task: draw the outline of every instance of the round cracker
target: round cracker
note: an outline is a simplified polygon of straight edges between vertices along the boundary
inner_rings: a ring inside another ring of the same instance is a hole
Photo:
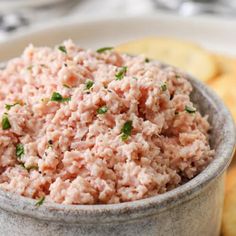
[[[236,75],[230,74],[224,74],[217,77],[209,83],[210,87],[212,87],[219,96],[223,99],[225,103],[228,107],[232,114],[236,122],[236,95],[235,91],[236,79]]]
[[[173,65],[191,74],[197,78],[205,82],[213,78],[218,72],[217,64],[213,55],[212,55],[202,48],[192,43],[187,42],[179,40],[167,38],[146,38],[144,39],[138,40],[126,43],[118,46],[116,50],[120,52],[132,54],[134,55],[141,54],[151,59],[155,59],[163,62],[169,64]]]
[[[234,187],[235,185],[236,187],[236,165],[231,166],[233,165],[231,165],[228,170],[227,173],[226,179],[225,190],[226,194],[230,192]]]
[[[227,175],[226,181],[225,196],[224,207],[223,211],[222,226],[222,232],[223,236],[235,236],[236,234],[236,167],[231,167]]]
[[[219,73],[222,74],[230,74],[235,75],[236,78],[236,58],[230,57],[230,56],[215,54],[214,56],[219,68]]]

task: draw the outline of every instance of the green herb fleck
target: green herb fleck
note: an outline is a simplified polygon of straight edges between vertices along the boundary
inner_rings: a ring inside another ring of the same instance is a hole
[[[104,48],[100,48],[95,51],[98,53],[102,53],[106,51],[111,50],[114,48],[112,47],[102,47]]]
[[[29,172],[31,170],[38,170],[38,166],[34,165],[36,166],[33,165],[28,167],[24,166],[26,165],[22,162],[18,164],[21,166],[23,166],[21,167],[25,169]]]
[[[180,75],[175,75],[176,80],[177,79],[181,78]]]
[[[150,59],[149,58],[145,58],[145,62],[148,63],[150,62]]]
[[[24,163],[22,162],[18,164],[25,169],[26,169]]]
[[[71,99],[71,97],[67,97],[63,98],[62,102],[69,102]]]
[[[16,145],[16,156],[19,158],[21,158],[22,155],[24,155],[24,148],[23,144],[20,143]]]
[[[130,121],[125,122],[125,124],[123,126],[121,130],[121,135],[122,133],[121,137],[122,141],[126,141],[131,134],[132,128],[133,128],[132,125],[132,121],[128,120]]]
[[[65,47],[66,46],[62,46],[62,45],[57,48],[64,53],[67,53],[67,51]]]
[[[85,89],[87,90],[91,89],[94,84],[94,81],[90,80],[87,80],[85,84]]]
[[[161,85],[161,89],[163,92],[167,90],[167,85],[168,84],[164,83]]]
[[[63,84],[63,87],[69,88],[71,87],[65,84]]]
[[[63,98],[61,94],[57,92],[53,92],[51,99],[51,101],[56,101],[60,102],[64,99]]]
[[[42,66],[40,67],[47,68],[48,68],[47,65],[43,64],[39,64]]]
[[[35,204],[35,206],[39,207],[40,206],[44,203],[45,199],[45,196],[41,196],[43,197],[39,198]]]
[[[24,168],[28,171],[33,170],[38,170],[38,166],[32,166],[34,165],[27,167]]]
[[[138,78],[137,77],[133,77],[134,80],[138,80]]]
[[[13,107],[17,105],[21,105],[21,104],[17,102],[13,104],[5,104],[5,109],[9,110]]]
[[[196,112],[196,108],[192,107],[186,105],[185,107],[185,111],[189,113],[195,113]]]
[[[2,129],[5,130],[12,128],[11,127],[11,125],[9,121],[7,113],[4,113],[2,117]]]
[[[33,66],[34,65],[31,65],[27,67],[27,70],[32,70]]]
[[[108,110],[109,109],[105,106],[103,106],[97,109],[97,114],[105,114]]]
[[[122,80],[125,75],[127,71],[127,67],[126,66],[122,66],[124,67],[121,67],[117,73],[115,74],[116,80]]]
[[[51,97],[51,101],[60,102],[67,102],[71,100],[71,98],[69,97],[64,98],[61,94],[57,92],[53,92],[52,96]]]

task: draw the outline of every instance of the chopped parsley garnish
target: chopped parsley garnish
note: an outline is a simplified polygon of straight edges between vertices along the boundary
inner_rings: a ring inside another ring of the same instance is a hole
[[[71,87],[65,84],[63,84],[63,87],[69,88]]]
[[[65,46],[62,45],[57,48],[64,53],[67,53],[67,51],[65,47]]]
[[[24,148],[23,144],[20,143],[16,145],[16,156],[20,158],[21,158],[22,155],[24,155]]]
[[[196,108],[192,107],[186,105],[185,107],[185,111],[189,113],[195,113],[196,112]]]
[[[125,124],[123,126],[121,130],[121,135],[122,133],[121,137],[122,141],[126,141],[131,134],[132,128],[133,128],[132,125],[132,121],[128,120],[130,121],[125,122]]]
[[[122,66],[124,67],[121,67],[117,73],[115,74],[116,80],[122,80],[125,75],[127,71],[127,67],[126,66]]]
[[[28,166],[30,167],[26,167],[24,168],[28,171],[33,170],[38,170],[38,166]]]
[[[52,96],[51,97],[51,101],[60,102],[67,102],[71,100],[71,98],[69,97],[63,97],[60,93],[56,92],[53,92]]]
[[[61,94],[57,92],[53,92],[51,99],[51,101],[56,101],[60,102],[64,99],[63,98]]]
[[[90,80],[87,80],[85,84],[85,88],[86,90],[90,90],[94,84],[94,81]]]
[[[182,78],[180,76],[180,75],[175,75],[176,79]]]
[[[25,165],[22,161],[19,165],[21,166],[29,172],[31,170],[38,170],[38,166],[35,165],[34,167],[34,165],[27,167]]]
[[[138,80],[138,78],[137,77],[133,77],[134,80]]]
[[[5,130],[12,128],[11,127],[11,125],[9,121],[7,113],[4,113],[2,117],[2,129]]]
[[[24,163],[22,162],[18,164],[25,169],[26,169]]]
[[[71,99],[71,97],[67,97],[63,98],[62,102],[69,102]]]
[[[32,70],[33,66],[34,65],[31,65],[27,67],[27,70]]]
[[[105,106],[103,106],[97,109],[97,114],[105,114],[108,110],[109,109]]]
[[[13,104],[5,104],[5,109],[9,110],[16,105],[21,105],[21,104],[17,102]]]
[[[35,206],[39,207],[40,206],[44,203],[45,199],[45,196],[41,196],[43,197],[39,198],[35,204]]]
[[[100,48],[95,51],[98,53],[102,53],[106,51],[111,50],[114,48],[112,47],[102,47],[104,48]]]
[[[145,58],[145,62],[148,63],[150,62],[150,59],[149,58]]]
[[[167,85],[168,84],[164,83],[161,85],[161,89],[163,92],[167,90]]]

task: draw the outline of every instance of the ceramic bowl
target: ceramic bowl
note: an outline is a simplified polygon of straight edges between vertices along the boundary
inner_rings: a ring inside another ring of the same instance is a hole
[[[184,185],[163,194],[153,197],[141,200],[126,203],[103,205],[63,205],[52,203],[45,203],[39,207],[35,207],[35,200],[19,196],[6,192],[0,190],[0,235],[7,236],[72,236],[76,235],[93,236],[110,236],[114,235],[125,236],[215,236],[219,235],[220,230],[224,190],[224,178],[226,169],[230,162],[234,151],[235,141],[235,129],[234,122],[229,112],[221,100],[209,88],[190,76],[188,77],[194,89],[192,93],[192,99],[202,114],[208,114],[212,128],[210,138],[211,147],[216,151],[214,159],[205,170]]]

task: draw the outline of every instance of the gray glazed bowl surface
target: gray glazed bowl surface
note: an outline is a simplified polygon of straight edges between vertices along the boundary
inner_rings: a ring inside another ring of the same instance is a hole
[[[109,205],[63,205],[45,202],[42,206],[36,208],[34,200],[0,190],[0,236],[73,236],[77,235],[92,236],[155,236],[215,236],[219,235],[220,230],[224,191],[224,173],[231,160],[234,151],[235,141],[235,128],[233,120],[229,112],[220,99],[208,88],[200,82],[189,76],[188,77],[193,87],[192,99],[202,114],[208,114],[212,128],[210,141],[212,148],[216,150],[215,158],[204,171],[187,183],[169,192],[153,197],[137,201],[125,203]]]

